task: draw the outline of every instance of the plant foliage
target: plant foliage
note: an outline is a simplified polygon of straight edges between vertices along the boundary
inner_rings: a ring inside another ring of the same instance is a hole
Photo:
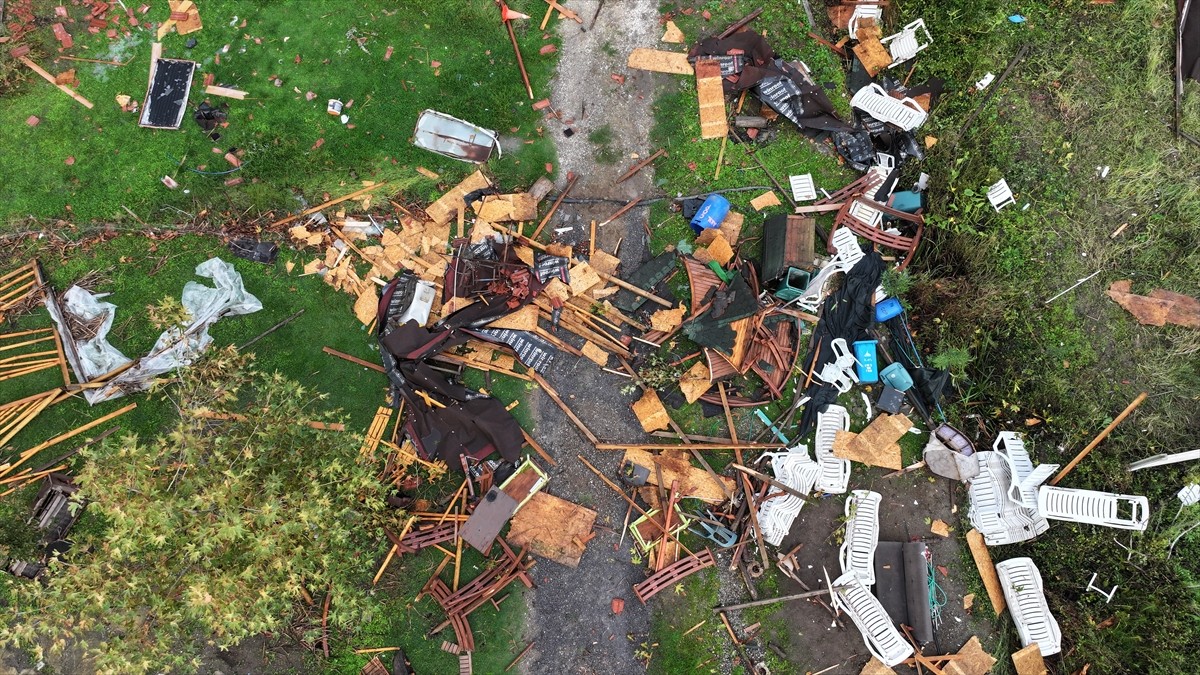
[[[358,538],[369,533],[383,507],[381,486],[370,467],[359,461],[357,436],[313,429],[302,421],[332,419],[311,405],[322,397],[281,376],[255,372],[249,359],[229,348],[180,373],[180,385],[171,391],[180,412],[178,421],[154,440],[129,435],[88,451],[79,477],[80,493],[109,525],[101,534],[82,534],[68,560],[52,562],[49,584],[21,584],[9,623],[0,633],[7,644],[35,649],[82,648],[102,671],[133,673],[196,669],[198,652],[208,643],[227,648],[249,636],[289,628],[295,602],[306,588],[317,598],[331,592],[330,625],[347,627],[367,618],[363,593],[352,585],[361,573]],[[207,413],[235,413],[237,419],[215,422]]]

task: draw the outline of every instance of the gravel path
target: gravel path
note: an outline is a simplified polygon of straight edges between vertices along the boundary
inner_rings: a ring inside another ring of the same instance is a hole
[[[547,491],[597,511],[598,530],[576,570],[542,559],[534,569],[537,587],[531,601],[526,637],[537,645],[521,664],[521,672],[574,674],[642,672],[634,651],[650,631],[650,612],[633,596],[632,585],[646,578],[642,567],[630,563],[629,540],[617,547],[627,505],[575,458],[581,454],[609,476],[614,474],[621,453],[596,451],[547,396],[535,392],[529,398],[536,426],[532,433],[558,461]],[[618,186],[613,183],[635,160],[632,155],[647,156],[652,117],[650,108],[659,76],[627,70],[624,59],[635,46],[654,46],[661,34],[655,0],[606,0],[592,29],[585,32],[574,21],[557,22],[563,39],[558,74],[552,85],[551,104],[576,133],[568,138],[558,123],[550,120],[547,130],[555,135],[560,167],[558,186],[565,186],[567,170],[580,175],[571,196],[629,200],[652,191],[653,172],[650,168]],[[620,393],[630,381],[602,371],[590,362],[563,354],[546,377],[586,425],[601,439],[634,441],[645,436],[629,408],[634,396]],[[637,209],[597,231],[597,246],[611,253],[621,240],[619,251],[625,273],[639,266],[645,254],[645,209]],[[571,243],[588,238],[590,220],[603,221],[618,209],[616,204],[562,206],[552,226],[575,228],[557,238]],[[597,163],[587,134],[607,126],[614,131],[611,146],[621,158],[612,164]],[[570,7],[589,25],[597,8],[597,0],[572,0]],[[624,612],[615,616],[610,608],[613,597],[625,600]],[[613,74],[625,76],[624,85],[611,78]]]

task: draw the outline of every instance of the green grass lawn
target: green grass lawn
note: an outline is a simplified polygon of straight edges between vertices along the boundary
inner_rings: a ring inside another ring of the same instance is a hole
[[[23,40],[35,49],[29,57],[54,74],[75,67],[81,93],[96,105],[89,111],[8,57],[9,43],[0,54],[0,148],[0,227],[31,217],[39,221],[137,223],[125,207],[149,224],[189,221],[207,209],[214,224],[267,210],[296,209],[296,192],[314,204],[356,188],[362,179],[394,181],[391,187],[423,199],[440,192],[435,182],[414,172],[421,165],[454,182],[473,167],[411,146],[410,137],[419,111],[431,107],[497,131],[506,137],[504,154],[488,167],[509,187],[527,186],[555,160],[553,148],[530,104],[496,6],[489,0],[403,4],[373,1],[349,4],[320,0],[301,3],[210,0],[199,7],[205,28],[186,37],[170,33],[163,39],[163,56],[199,62],[183,126],[179,131],[140,129],[135,113],[122,113],[114,98],[123,93],[139,101],[145,96],[153,23],[167,18],[166,3],[155,4],[129,36],[114,40],[87,32],[81,19],[87,8],[64,4],[78,21],[66,24],[75,41],[70,56],[128,63],[121,67],[54,59],[58,46],[49,28],[57,2],[36,0],[35,12],[47,22]],[[209,97],[213,105],[228,103],[228,126],[214,142],[189,117],[204,98],[202,76],[213,73],[216,84],[248,91],[245,101]],[[539,55],[540,47],[557,41],[537,30],[536,20],[514,23],[536,96],[547,96],[555,55]],[[232,147],[245,151],[240,172],[217,177],[191,171],[221,172],[231,169],[221,155]],[[325,111],[329,98],[354,103],[347,110],[353,129]],[[514,0],[512,9],[540,16],[541,2]],[[172,192],[159,181],[166,174],[181,184]],[[243,177],[242,185],[226,188],[225,179]],[[25,124],[31,115],[42,119],[36,127]],[[184,48],[189,38],[198,40],[194,49]]]

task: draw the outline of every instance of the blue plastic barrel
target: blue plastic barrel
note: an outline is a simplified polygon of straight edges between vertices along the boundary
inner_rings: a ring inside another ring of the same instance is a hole
[[[860,383],[876,383],[880,377],[877,369],[876,340],[861,340],[853,343],[855,357],[857,361],[856,369]]]
[[[876,305],[875,310],[875,317],[876,321],[881,323],[900,315],[903,311],[903,307],[897,298],[889,297]]]
[[[703,230],[719,227],[730,211],[730,202],[722,196],[717,194],[712,194],[707,197],[690,222],[691,227],[697,235]]]
[[[912,387],[914,383],[911,377],[901,363],[895,362],[883,369],[880,374],[882,379],[886,384],[899,391],[906,391]]]

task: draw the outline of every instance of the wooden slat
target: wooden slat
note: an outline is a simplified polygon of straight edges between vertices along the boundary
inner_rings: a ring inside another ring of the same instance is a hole
[[[728,122],[720,66],[715,59],[698,59],[695,64],[695,72],[701,124],[701,138],[706,139],[723,138],[728,136]]]

